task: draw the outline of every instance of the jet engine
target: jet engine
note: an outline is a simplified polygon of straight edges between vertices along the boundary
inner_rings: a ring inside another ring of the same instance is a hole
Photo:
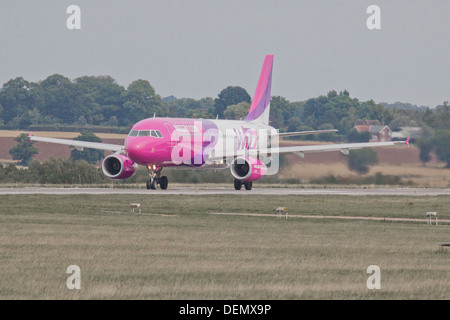
[[[258,159],[249,157],[238,157],[233,160],[230,167],[232,175],[237,179],[243,181],[255,181],[261,178],[266,173],[267,169],[266,165]]]
[[[126,179],[132,177],[136,173],[138,166],[130,160],[127,156],[120,154],[113,154],[108,156],[103,160],[102,165],[102,169],[104,174],[108,177],[114,179]]]

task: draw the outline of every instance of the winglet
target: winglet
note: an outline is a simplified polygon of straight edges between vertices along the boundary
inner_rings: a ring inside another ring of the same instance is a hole
[[[30,132],[29,135],[30,142],[32,140],[31,137],[32,139],[33,133],[34,132]]]
[[[409,148],[409,145],[410,135],[405,142],[408,148]]]

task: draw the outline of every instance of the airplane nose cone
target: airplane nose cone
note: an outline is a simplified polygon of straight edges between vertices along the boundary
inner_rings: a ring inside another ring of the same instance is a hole
[[[129,158],[134,162],[140,164],[147,164],[146,157],[147,150],[146,145],[145,143],[129,143],[125,149]]]

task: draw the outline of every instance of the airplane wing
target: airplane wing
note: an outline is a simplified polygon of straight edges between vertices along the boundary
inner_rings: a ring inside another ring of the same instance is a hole
[[[334,144],[320,145],[299,146],[277,147],[260,149],[240,150],[236,152],[217,153],[211,153],[207,159],[211,161],[217,161],[235,157],[246,156],[255,157],[261,154],[265,155],[270,154],[295,153],[304,158],[305,153],[321,152],[340,151],[344,154],[348,155],[349,151],[363,148],[372,147],[391,146],[401,144],[406,144],[408,148],[410,137],[405,141],[374,142],[360,143]]]
[[[318,130],[308,131],[292,132],[278,133],[277,136],[280,137],[285,137],[296,136],[305,135],[316,134],[327,133],[338,132],[338,130],[336,129],[328,129],[326,130]]]
[[[120,145],[100,143],[96,142],[92,142],[76,140],[65,139],[53,138],[33,136],[31,133],[29,136],[31,141],[39,141],[53,143],[66,145],[73,146],[79,149],[88,148],[103,150],[117,152],[124,150],[124,146]]]

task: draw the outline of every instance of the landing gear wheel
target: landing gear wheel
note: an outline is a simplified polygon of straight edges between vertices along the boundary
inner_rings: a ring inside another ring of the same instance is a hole
[[[151,178],[150,182],[149,180],[150,184],[150,189],[154,190],[155,188],[156,190],[157,183],[157,179],[153,178]]]
[[[244,183],[245,189],[247,190],[251,190],[252,188],[252,181],[247,181],[245,182]]]
[[[168,178],[166,176],[162,176],[160,179],[160,186],[162,190],[166,190],[168,186]]]
[[[235,179],[234,182],[234,186],[235,190],[241,190],[242,185],[242,181],[241,181],[237,179]]]
[[[158,166],[150,164],[147,164],[147,169],[149,172],[149,180],[147,180],[146,184],[146,188],[148,189],[152,189],[152,190],[156,189],[158,184],[162,185],[161,186],[161,189],[167,189],[168,182],[167,177],[161,177],[160,179],[160,174],[162,169],[163,168]]]

